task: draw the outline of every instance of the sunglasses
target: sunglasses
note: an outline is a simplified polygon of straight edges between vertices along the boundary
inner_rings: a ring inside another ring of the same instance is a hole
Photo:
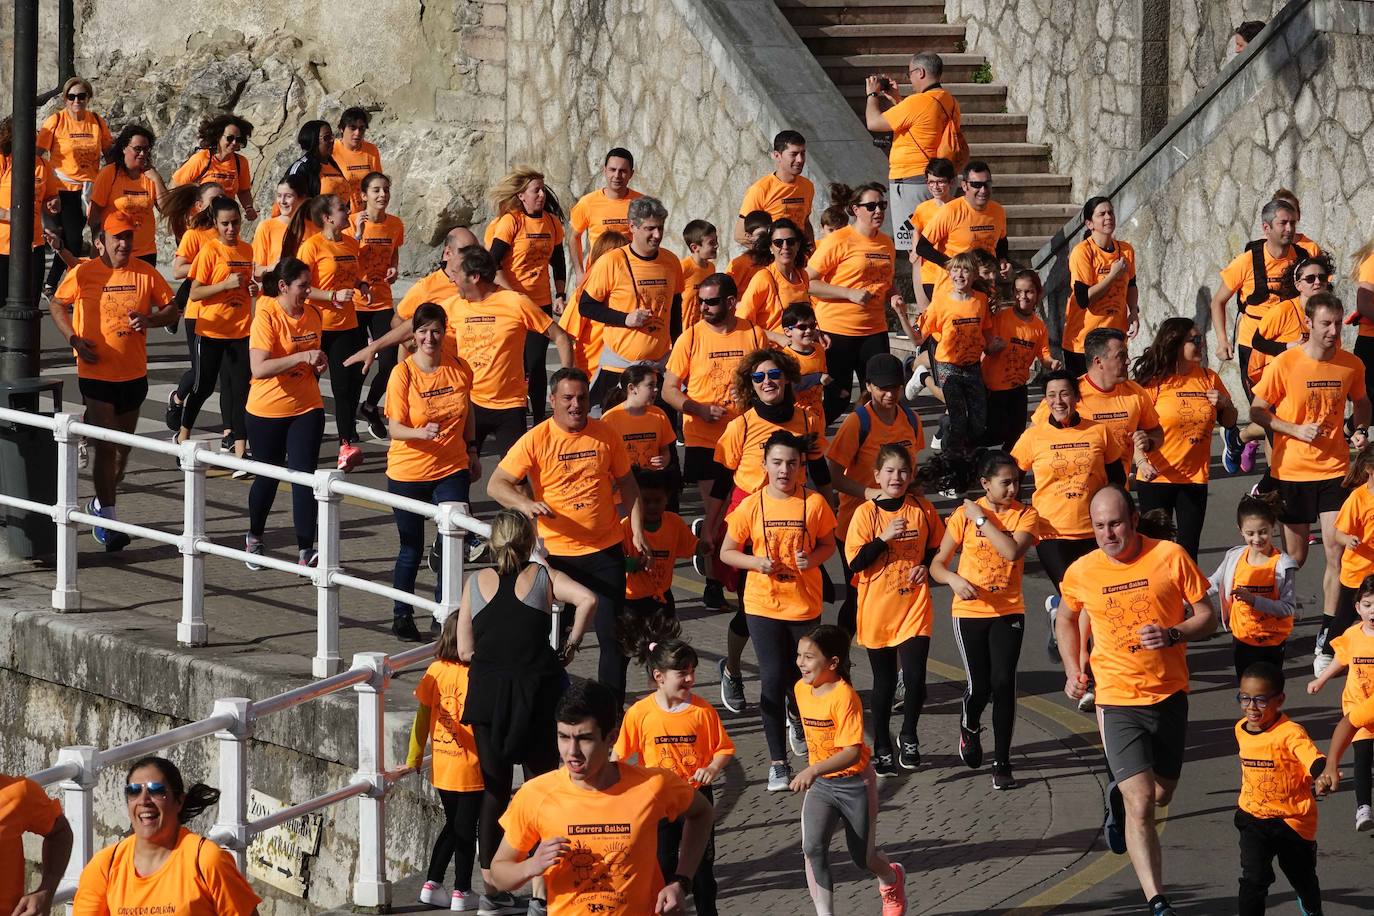
[[[803,332],[816,330],[818,325],[814,322],[800,322],[785,326],[784,330],[795,330]]]
[[[1201,345],[1203,342],[1203,337],[1201,333],[1195,332],[1186,338],[1186,341],[1194,344]]]
[[[888,205],[886,201],[872,201],[859,203],[858,206],[867,210],[871,213],[881,210],[886,210]]]
[[[966,184],[971,188],[977,190],[988,188],[992,187],[992,181],[988,180],[984,181],[966,180]]]
[[[168,786],[164,783],[155,781],[143,783],[129,783],[124,788],[124,792],[127,798],[138,798],[146,788],[149,795],[155,798],[165,798],[169,792]]]
[[[761,383],[766,379],[774,381],[778,381],[783,377],[783,373],[781,369],[775,368],[770,370],[753,372],[750,377],[754,383]]]
[[[1253,706],[1258,709],[1266,709],[1270,701],[1278,695],[1261,695],[1251,696],[1237,692],[1236,699],[1239,705],[1243,707],[1249,706]]]
[[[132,145],[126,148],[136,156],[145,155],[150,155],[151,150],[151,146],[132,146]]]
[[[85,101],[89,99],[89,94],[84,92],[80,93],[69,93],[65,96],[68,100],[79,101]]]
[[[720,295],[713,297],[700,297],[699,302],[704,305],[715,306],[725,303],[728,297],[724,295]]]
[[[1316,274],[1310,274],[1299,277],[1299,282],[1326,283],[1329,279],[1329,274],[1325,273],[1320,273]]]
[[[246,139],[240,135],[224,135],[222,139],[226,142],[241,146],[246,143]]]
[[[799,239],[795,237],[775,238],[770,242],[773,248],[796,247],[799,243]]]

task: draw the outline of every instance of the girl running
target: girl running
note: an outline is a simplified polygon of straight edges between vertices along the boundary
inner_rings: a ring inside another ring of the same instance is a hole
[[[824,624],[811,628],[796,644],[796,664],[801,676],[793,691],[804,722],[809,766],[789,782],[790,790],[804,793],[802,805],[802,844],[810,893],[818,916],[833,916],[833,881],[829,865],[829,844],[837,825],[843,820],[848,849],[853,863],[877,876],[883,916],[906,914],[905,870],[876,848],[877,788],[869,749],[864,742],[862,704],[850,680],[849,636],[840,628]]]
[[[283,240],[297,209],[308,205],[309,194],[305,177],[299,174],[286,176],[277,184],[273,216],[258,225],[252,241],[257,276],[275,267],[281,257]],[[318,232],[318,226],[306,219],[302,224],[303,239]]]
[[[626,368],[608,393],[603,405],[601,420],[611,427],[623,443],[633,467],[648,470],[664,470],[671,464],[676,436],[666,414],[655,405],[661,386],[661,373],[651,363],[636,363]]]
[[[1354,708],[1374,698],[1374,575],[1366,577],[1355,592],[1355,608],[1359,621],[1329,641],[1336,657],[1315,680],[1310,682],[1307,689],[1309,694],[1317,694],[1327,681],[1349,670],[1342,696],[1342,711],[1348,717]],[[1354,762],[1353,773],[1356,801],[1355,830],[1362,832],[1374,829],[1374,812],[1371,808],[1371,788],[1374,765],[1374,731],[1361,727],[1354,736]]]
[[[162,215],[177,244],[172,266],[173,279],[182,281],[177,290],[175,301],[185,321],[185,335],[191,364],[182,375],[175,389],[169,393],[165,421],[169,430],[175,433],[182,427],[182,409],[196,381],[198,348],[196,344],[195,323],[201,303],[190,303],[189,296],[192,284],[190,277],[191,268],[201,248],[218,238],[211,207],[212,202],[226,192],[219,184],[211,182],[201,185],[186,185],[169,191],[163,203]],[[221,376],[221,413],[226,422],[228,417],[227,403],[223,395],[227,389],[227,379]],[[175,323],[167,329],[175,335],[177,327]],[[222,450],[227,450],[231,441],[222,442]],[[228,441],[230,431],[226,425],[224,438]]]
[[[966,671],[967,683],[963,698],[959,746],[961,759],[971,768],[978,768],[983,760],[980,719],[991,699],[994,737],[993,787],[1000,790],[1016,787],[1010,760],[1016,705],[1016,674],[1025,629],[1025,610],[1022,580],[1025,554],[1035,542],[1040,515],[1017,499],[1021,475],[1014,459],[1003,451],[992,451],[983,456],[978,475],[985,495],[977,501],[966,499],[950,518],[938,552],[930,565],[931,579],[950,586],[954,595],[951,607],[956,640]],[[948,568],[955,552],[960,554],[957,572]]]
[[[743,499],[727,519],[720,555],[723,564],[752,573],[745,578],[741,604],[748,632],[757,653],[761,684],[760,710],[770,755],[768,792],[786,791],[792,776],[784,733],[784,705],[797,676],[789,662],[797,640],[817,622],[822,612],[822,565],[835,551],[835,518],[826,499],[804,487],[803,462],[806,448],[792,433],[777,429],[765,441],[761,458],[767,485]],[[800,717],[789,722],[794,753],[803,754],[805,744]]]
[[[628,760],[637,756],[641,766],[667,769],[695,786],[708,801],[714,803],[713,785],[735,754],[735,748],[713,706],[692,693],[698,664],[697,652],[685,642],[675,639],[648,645],[645,657],[650,678],[656,686],[655,692],[633,704],[625,714],[615,744],[615,759]],[[714,827],[701,861],[693,877],[693,899],[697,915],[714,916],[718,912],[716,904],[717,886],[713,873],[714,851]],[[664,821],[659,825],[658,858],[665,881],[671,880],[677,869],[683,821]]]
[[[399,255],[405,236],[403,222],[387,212],[391,193],[391,179],[380,172],[369,172],[360,185],[365,206],[352,218],[350,233],[360,245],[361,279],[367,283],[370,300],[367,305],[358,307],[359,323],[369,342],[377,341],[391,329],[394,307],[392,285],[398,275]],[[397,362],[397,348],[386,347],[377,352],[376,374],[358,411],[373,438],[381,442],[387,439],[387,425],[379,407],[386,394],[389,377]]]
[[[1223,624],[1232,632],[1234,665],[1238,682],[1250,665],[1258,661],[1265,661],[1282,670],[1287,639],[1292,632],[1296,606],[1295,587],[1298,564],[1272,543],[1273,536],[1279,529],[1277,493],[1261,496],[1244,496],[1237,507],[1237,524],[1244,544],[1230,549],[1211,577],[1212,589],[1220,597],[1219,610]]]
[[[913,470],[912,454],[901,445],[890,443],[880,447],[874,465],[877,496],[858,505],[850,521],[844,551],[857,591],[857,642],[867,650],[874,681],[871,703],[875,770],[878,776],[896,776],[898,769],[915,770],[921,764],[917,728],[925,700],[926,670],[932,630],[932,611],[928,579],[928,561],[944,534],[944,525],[928,500],[910,493]],[[899,755],[894,755],[889,727],[900,669],[905,691]]]

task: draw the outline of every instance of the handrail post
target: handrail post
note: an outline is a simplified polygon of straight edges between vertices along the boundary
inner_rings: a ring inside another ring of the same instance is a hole
[[[315,476],[314,491],[318,506],[318,536],[319,551],[317,567],[313,577],[317,595],[317,651],[312,663],[312,673],[317,678],[328,677],[342,670],[342,662],[339,652],[338,624],[339,616],[339,587],[333,580],[335,575],[341,571],[340,552],[340,516],[341,496],[332,492],[332,481],[343,478],[343,472],[336,470],[319,470]]]
[[[352,667],[370,670],[371,676],[367,682],[354,686],[358,696],[358,771],[355,778],[370,781],[372,789],[359,796],[359,855],[353,894],[355,907],[389,907],[391,900],[391,888],[386,876],[385,769],[385,692],[389,680],[386,655],[382,653],[361,653],[354,656]]]
[[[464,563],[466,552],[465,544],[466,530],[457,525],[455,515],[470,516],[470,504],[463,502],[446,502],[439,505],[437,524],[442,548],[440,578],[441,590],[439,619],[441,623],[458,609],[461,599]]]
[[[93,792],[98,779],[97,747],[83,746],[65,746],[58,753],[57,763],[75,763],[79,768],[79,774],[72,779],[62,781],[59,786],[63,793],[63,812],[73,832],[73,847],[60,885],[62,889],[75,888],[86,865],[94,855],[94,835]]]
[[[182,591],[182,617],[177,626],[177,639],[179,644],[187,646],[205,646],[208,642],[208,628],[204,616],[204,557],[198,546],[198,541],[206,536],[205,510],[206,494],[206,466],[198,460],[199,443],[189,439],[182,444],[179,462],[185,477],[183,503],[183,533],[180,544],[180,551],[183,556]]]
[[[79,509],[79,438],[71,434],[71,424],[77,419],[71,414],[59,413],[55,415],[54,438],[58,445],[57,486],[57,498],[54,513],[54,521],[57,528],[56,559],[56,580],[52,595],[52,607],[59,611],[73,611],[81,609],[81,595],[78,585],[78,526],[70,520],[70,513]]]
[[[214,704],[212,715],[232,714],[235,721],[230,727],[215,734],[219,747],[219,780],[220,796],[217,808],[217,820],[212,830],[215,841],[231,852],[241,873],[247,874],[246,850],[249,839],[247,829],[248,798],[247,740],[251,734],[250,716],[252,701],[246,698],[237,697],[217,699]]]

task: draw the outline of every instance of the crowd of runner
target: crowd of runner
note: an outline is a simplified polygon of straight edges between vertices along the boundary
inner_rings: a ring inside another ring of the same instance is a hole
[[[1298,231],[1299,201],[1281,188],[1258,214],[1263,235],[1221,268],[1211,319],[1217,357],[1238,360],[1244,392],[1230,392],[1206,362],[1205,325],[1167,317],[1143,340],[1134,249],[1117,235],[1111,200],[1087,200],[1058,342],[1046,331],[1040,276],[1013,263],[990,165],[967,157],[957,100],[941,87],[938,55],[913,55],[906,90],[884,76],[869,79],[867,127],[893,134],[889,181],[829,188],[829,207],[819,209],[800,133],[777,134],[770,172],[751,185],[728,232],[634,189],[635,156],[619,147],[603,156],[603,183],[565,211],[535,168],[517,167],[493,189],[485,238],[459,226],[446,234],[437,269],[394,297],[405,231],[364,109],[300,127],[301,156],[266,195],[242,155],[253,125],[228,112],[204,120],[197,149],[164,180],[152,131],[135,123],[114,131],[92,109],[92,85],[74,77],[38,135],[34,265],[54,322],[73,348],[88,423],[133,432],[148,390],[147,334],[185,332],[191,365],[165,404],[168,430],[185,442],[217,388],[222,448],[271,464],[313,472],[327,446],[344,472],[370,461],[359,431],[384,444],[388,489],[419,501],[468,503],[475,480],[498,505],[489,541],[470,539],[467,554],[493,563],[466,580],[460,610],[432,626],[438,656],[420,684],[409,762],[427,754],[444,813],[421,901],[484,914],[682,912],[717,913],[711,789],[736,752],[717,707],[694,691],[699,655],[681,637],[672,588],[675,563],[691,561],[705,578],[704,607],[731,614],[718,705],[735,717],[750,709],[742,658],[752,643],[768,764],[744,766],[771,791],[801,793],[801,843],[815,912],[834,913],[828,842],[842,824],[853,863],[874,875],[883,914],[906,913],[906,872],[877,847],[877,780],[922,767],[920,727],[937,606],[948,607],[967,678],[957,742],[965,766],[984,767],[983,722],[991,707],[991,787],[1012,791],[1017,669],[1025,630],[1024,563],[1032,548],[1055,593],[1044,605],[1068,695],[1097,719],[1110,775],[1107,844],[1130,858],[1153,916],[1175,913],[1165,893],[1154,810],[1170,801],[1182,770],[1188,717],[1187,643],[1230,630],[1240,710],[1239,913],[1262,913],[1276,856],[1307,914],[1320,914],[1313,793],[1335,789],[1341,752],[1354,744],[1357,831],[1374,828],[1374,446],[1367,441],[1374,348],[1374,254],[1354,252],[1359,292],[1353,309],[1332,294],[1335,257]],[[91,916],[160,903],[148,877],[159,869],[216,913],[251,913],[258,901],[227,855],[183,826],[214,799],[159,757],[132,766],[126,786],[133,837],[99,853],[83,874],[75,911]],[[1344,673],[1343,718],[1326,755],[1283,713],[1284,663],[1306,652],[1292,643],[1295,577],[1318,540],[1326,570],[1311,692]],[[1227,473],[1267,471],[1235,510],[1237,541],[1210,577],[1197,566],[1216,433]],[[91,514],[114,520],[128,449],[95,444]],[[412,593],[428,547],[422,518],[398,510],[394,586]],[[22,782],[0,783],[61,858],[61,811]],[[265,553],[277,483],[252,481],[245,551]],[[291,512],[299,562],[316,563],[314,495],[295,486]],[[23,900],[0,893],[0,914],[41,915],[61,867]],[[570,683],[563,669],[596,633],[596,680]],[[862,646],[874,683],[865,704],[850,677],[852,645]],[[625,708],[630,663],[644,665],[656,690]],[[927,430],[910,404],[924,392],[944,405],[938,430]],[[422,641],[410,604],[395,603],[394,633]],[[158,270],[158,233],[176,239],[176,259]],[[682,258],[662,245],[671,218],[688,249]],[[548,632],[554,605],[570,608],[553,647]],[[128,536],[96,527],[105,550],[121,550]],[[894,331],[912,344],[906,360],[889,352]],[[1340,342],[1345,323],[1359,325],[1353,353]],[[327,436],[322,380],[330,386],[333,432]],[[11,173],[0,172],[0,206],[9,206]],[[0,250],[9,271],[8,222],[0,220]],[[546,375],[549,342],[562,367]],[[516,764],[531,778],[512,792]]]

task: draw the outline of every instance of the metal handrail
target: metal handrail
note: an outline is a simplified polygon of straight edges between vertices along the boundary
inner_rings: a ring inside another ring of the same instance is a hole
[[[236,720],[231,715],[222,714],[212,716],[153,735],[119,745],[98,753],[95,757],[96,765],[102,769],[112,765],[144,757],[177,745],[213,735],[232,726]]]

